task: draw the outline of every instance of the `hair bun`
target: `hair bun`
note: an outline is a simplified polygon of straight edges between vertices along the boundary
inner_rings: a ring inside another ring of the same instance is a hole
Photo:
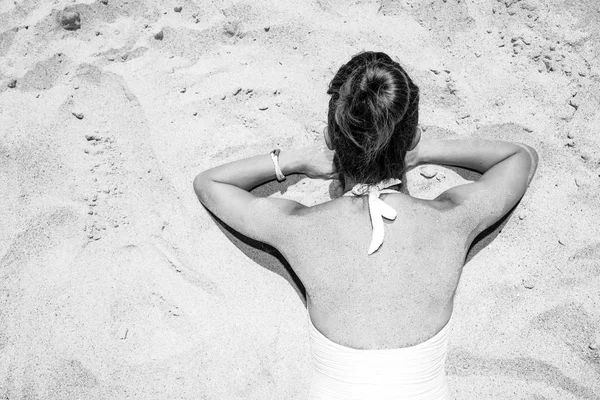
[[[410,79],[402,67],[384,53],[364,52],[354,57],[346,64],[342,66],[330,84],[328,92],[331,96],[329,106],[328,123],[336,150],[338,170],[350,174],[356,179],[366,182],[376,181],[375,178],[387,178],[395,176],[393,172],[402,169],[404,156],[412,140],[418,120],[418,88]]]
[[[364,89],[370,94],[375,96],[379,96],[383,90],[388,90],[393,83],[391,82],[392,78],[381,71],[375,68],[367,68],[364,78]]]

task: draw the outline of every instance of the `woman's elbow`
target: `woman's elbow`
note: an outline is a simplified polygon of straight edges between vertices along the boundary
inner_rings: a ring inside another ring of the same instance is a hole
[[[522,143],[518,143],[518,144],[524,151],[528,153],[531,160],[531,165],[537,167],[539,160],[539,156],[536,150],[532,147],[528,145]]]
[[[202,194],[206,193],[206,189],[208,180],[206,176],[202,173],[200,173],[194,178],[193,183],[193,187],[196,194],[200,200],[201,202],[202,200]]]

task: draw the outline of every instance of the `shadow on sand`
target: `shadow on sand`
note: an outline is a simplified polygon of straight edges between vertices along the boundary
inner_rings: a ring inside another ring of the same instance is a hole
[[[262,267],[281,276],[282,278],[286,279],[296,292],[299,298],[306,308],[306,291],[304,286],[287,261],[279,251],[272,246],[250,238],[236,231],[224,223],[209,211],[209,213],[215,221],[221,230],[232,243],[249,258]],[[253,190],[252,193],[260,197],[267,197],[276,192],[286,193],[288,187],[295,184],[304,177],[301,175],[293,175],[288,177],[284,182],[280,183],[274,181],[263,185]]]
[[[520,200],[509,212],[493,225],[478,235],[473,242],[466,256],[465,263],[466,264],[483,249],[487,246],[499,235],[520,202]],[[468,169],[457,167],[447,167],[455,172],[464,179],[470,181],[475,181],[482,175],[477,172]]]

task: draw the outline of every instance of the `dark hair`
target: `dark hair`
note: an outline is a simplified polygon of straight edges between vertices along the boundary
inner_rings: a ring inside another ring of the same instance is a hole
[[[331,95],[328,114],[328,128],[335,152],[334,162],[337,170],[342,177],[350,177],[360,183],[374,184],[382,180],[400,177],[405,167],[404,162],[405,155],[415,136],[418,119],[419,90],[402,67],[385,53],[379,52],[361,52],[340,68],[332,80],[327,93]]]

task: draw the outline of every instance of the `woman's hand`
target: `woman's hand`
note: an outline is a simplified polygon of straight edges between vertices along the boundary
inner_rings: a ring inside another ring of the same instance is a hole
[[[334,156],[335,152],[329,149],[323,140],[321,142],[299,149],[302,159],[302,169],[300,172],[313,179],[335,179],[340,175],[335,171],[334,160]]]
[[[420,165],[420,142],[415,148],[410,151],[407,152],[405,158],[405,167],[406,171],[416,167],[416,166]]]

